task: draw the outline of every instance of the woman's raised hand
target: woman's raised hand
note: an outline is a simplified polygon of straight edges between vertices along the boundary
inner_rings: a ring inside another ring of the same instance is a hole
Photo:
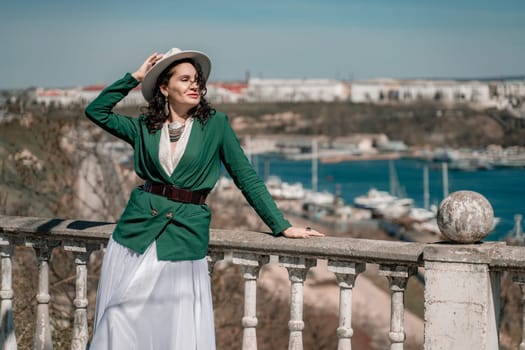
[[[142,82],[144,78],[149,71],[154,65],[156,62],[160,60],[163,56],[163,54],[153,53],[152,55],[148,57],[140,67],[133,73],[132,74],[133,77],[140,82]]]
[[[309,227],[304,228],[298,227],[294,227],[292,226],[283,231],[282,233],[285,237],[290,238],[301,238],[318,237],[322,237],[325,235],[321,233],[316,231]]]

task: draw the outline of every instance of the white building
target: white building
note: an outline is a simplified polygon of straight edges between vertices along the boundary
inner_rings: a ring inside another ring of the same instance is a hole
[[[381,79],[356,81],[351,84],[341,81],[325,79],[268,79],[252,78],[246,82],[212,82],[208,84],[207,100],[214,103],[263,102],[317,102],[350,101],[356,103],[411,103],[419,101],[437,101],[448,104],[467,103],[481,107],[516,108],[525,104],[525,81],[517,80],[488,81],[418,80]],[[37,88],[32,93],[32,99],[37,103],[49,106],[66,107],[72,105],[84,106],[91,102],[106,86],[96,85],[66,89],[51,89]],[[140,87],[135,87],[119,105],[146,105]]]
[[[236,103],[241,102],[246,100],[246,92],[248,88],[248,84],[239,82],[213,82],[207,84],[207,91],[206,98],[209,102],[216,103]]]
[[[425,80],[410,80],[378,79],[377,80],[357,81],[351,84],[351,101],[355,103],[406,102],[414,102],[420,100],[431,100],[452,103],[469,102],[487,106],[492,105],[490,93],[489,84],[476,81]]]
[[[74,89],[63,89],[53,88],[49,89],[41,88],[36,88],[31,95],[31,99],[35,102],[46,106],[65,107],[79,102],[78,99],[78,91]]]
[[[490,84],[493,89],[494,95],[502,97],[512,97],[525,98],[525,80],[508,80],[504,81],[494,81],[490,83]]]
[[[331,102],[348,100],[350,96],[350,90],[348,84],[337,80],[321,79],[267,79],[251,78],[248,83],[248,88],[246,94],[247,101],[256,102],[289,102],[320,101]]]
[[[37,104],[41,104],[46,106],[65,107],[77,105],[84,106],[88,104],[96,98],[105,87],[101,85],[91,86],[63,89],[53,88],[49,89],[41,88],[36,88],[31,95],[31,99]],[[123,100],[119,102],[118,106],[127,105],[145,105],[145,100],[142,95],[142,94],[139,86],[131,91],[129,93]]]

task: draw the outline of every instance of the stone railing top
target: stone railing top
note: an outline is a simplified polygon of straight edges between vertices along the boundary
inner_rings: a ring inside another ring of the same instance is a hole
[[[62,240],[66,239],[75,240],[80,240],[95,243],[105,243],[111,235],[115,225],[111,223],[100,222],[80,220],[69,220],[54,218],[51,219],[47,218],[8,216],[0,215],[0,234],[6,234],[16,239],[16,235],[27,235],[50,240]]]
[[[290,239],[282,237],[274,237],[268,234],[239,230],[227,230],[211,229],[210,251],[224,252],[231,251],[253,253],[261,255],[274,255],[324,259],[385,264],[422,265],[423,260],[430,260],[454,262],[486,263],[497,269],[525,271],[525,247],[510,247],[502,242],[479,243],[466,245],[447,242],[439,242],[431,244],[336,237],[330,237],[303,239]],[[93,246],[106,243],[116,225],[111,223],[76,220],[49,219],[43,218],[8,216],[0,216],[0,245],[10,243],[31,245],[32,240],[48,241],[62,243],[67,242],[71,243],[76,242]]]
[[[265,255],[283,255],[340,260],[351,260],[384,263],[389,262],[417,264],[421,256],[424,245],[419,243],[410,243],[361,239],[329,237],[304,239],[290,239],[282,237],[274,237],[265,233],[236,230],[223,230],[211,229],[210,250],[254,252]],[[74,220],[51,219],[28,217],[0,216],[0,235],[7,235],[13,239],[31,237],[56,241],[63,240],[80,241],[97,244],[104,244],[110,236],[115,225],[111,223]]]
[[[230,230],[212,230],[210,246],[210,250],[239,250],[247,252],[255,252],[270,255],[279,255],[300,256],[324,259],[354,261],[363,261],[373,263],[390,263],[417,264],[420,260],[425,245],[421,243],[411,243],[395,241],[387,241],[337,237],[329,237],[302,239],[292,239],[253,232]]]

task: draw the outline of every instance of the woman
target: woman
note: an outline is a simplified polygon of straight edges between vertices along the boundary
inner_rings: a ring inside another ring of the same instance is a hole
[[[131,144],[134,149],[135,172],[147,182],[134,190],[108,244],[104,258],[97,298],[95,331],[90,349],[159,349],[215,349],[212,300],[206,259],[209,237],[210,211],[205,202],[206,196],[218,180],[222,162],[249,202],[274,234],[292,238],[304,238],[323,235],[314,230],[294,227],[284,218],[262,182],[251,167],[225,115],[214,111],[204,97],[211,66],[209,58],[204,53],[173,48],[164,55],[154,53],[132,74],[127,74],[104,90],[86,109],[86,115],[103,129]],[[112,113],[114,106],[141,82],[143,95],[149,104],[146,113],[137,119]]]

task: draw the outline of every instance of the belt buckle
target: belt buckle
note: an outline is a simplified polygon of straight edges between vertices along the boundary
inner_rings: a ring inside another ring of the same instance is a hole
[[[167,185],[162,185],[162,196],[166,196],[166,191]]]

